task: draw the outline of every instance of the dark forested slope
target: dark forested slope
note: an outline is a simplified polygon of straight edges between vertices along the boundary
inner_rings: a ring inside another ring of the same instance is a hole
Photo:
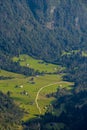
[[[14,0],[4,0],[6,1],[1,0],[0,3],[0,50],[5,53],[16,54],[21,53],[25,53],[39,57],[44,59],[44,55],[45,56],[45,60],[54,61],[59,58],[63,51],[78,50],[83,50],[87,49],[86,47],[87,35],[87,29],[86,31],[87,25],[87,2],[84,0],[77,0],[79,1],[71,0],[64,1],[62,0],[48,0],[50,1],[44,0],[24,0],[26,1],[21,0],[21,1],[17,0],[13,1]]]
[[[1,92],[0,93],[0,129],[3,130],[1,129],[6,130],[13,130],[11,129],[15,130],[13,129],[18,129],[18,126],[22,123],[20,122],[22,117],[23,117],[23,111],[19,109],[19,107],[18,106],[14,104],[12,99],[9,99],[11,98]]]

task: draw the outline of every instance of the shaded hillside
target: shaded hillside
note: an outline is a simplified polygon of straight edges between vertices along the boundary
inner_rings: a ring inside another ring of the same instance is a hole
[[[19,107],[13,103],[13,100],[8,97],[8,96],[3,94],[3,93],[0,92],[0,129],[3,130],[1,129],[6,130],[10,130],[14,129],[12,130],[17,129],[18,130],[18,126],[22,123],[20,122],[22,117],[23,117],[23,111],[19,109]]]
[[[87,128],[87,113],[86,115],[87,107],[87,98],[86,94],[87,96],[87,91],[84,91],[77,94],[78,93],[76,93],[72,95],[63,95],[63,92],[62,95],[59,99],[58,97],[58,103],[57,101],[54,107],[57,111],[61,106],[61,104],[64,104],[64,108],[65,110],[58,116],[57,112],[56,115],[55,115],[51,113],[46,113],[45,116],[43,116],[40,122],[41,122],[41,130],[59,130],[60,125],[59,124],[59,123],[63,123],[62,124],[64,127],[60,130],[86,130]],[[57,124],[57,129],[56,127]],[[28,130],[27,128],[26,130]],[[47,127],[48,126],[50,127]]]
[[[87,25],[87,5],[86,1],[78,0],[79,1],[71,0],[64,1],[62,0],[54,0],[56,1],[51,0],[47,1],[48,0],[38,0],[34,1],[28,0],[22,1],[24,0],[18,1],[20,0],[11,1],[13,0],[7,0],[5,1],[1,0],[0,3],[0,50],[5,53],[9,53],[15,55],[21,53],[25,53],[36,56],[37,57],[45,59],[45,60],[54,61],[61,55],[63,50],[65,51],[76,50],[84,50],[86,49],[86,45],[87,37],[86,39],[87,33],[87,29],[86,31]]]

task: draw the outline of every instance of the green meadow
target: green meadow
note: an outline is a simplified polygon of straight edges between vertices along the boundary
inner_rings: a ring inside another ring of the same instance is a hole
[[[18,57],[14,57],[13,60],[15,62],[19,62],[21,66],[24,66],[32,68],[35,70],[39,70],[40,72],[44,71],[45,72],[51,73],[56,72],[60,70],[65,69],[63,67],[56,65],[44,62],[43,60],[38,60],[31,57],[27,55],[21,55]]]
[[[19,105],[23,110],[24,108],[25,114],[23,120],[27,120],[36,117],[36,115],[40,114],[38,109],[36,105],[35,100],[37,94],[40,89],[41,88],[48,85],[50,86],[47,87],[42,89],[38,96],[38,103],[42,113],[41,114],[43,114],[47,111],[46,106],[48,106],[56,99],[52,97],[48,98],[47,97],[46,95],[51,93],[56,92],[57,88],[60,87],[67,87],[65,88],[70,89],[73,84],[74,83],[67,82],[62,79],[63,74],[46,74],[42,76],[40,75],[33,76],[31,77],[27,77],[23,75],[10,72],[4,70],[0,70],[0,76],[6,77],[10,77],[10,78],[2,80],[1,78],[0,83],[0,90],[4,92],[5,93],[10,92],[10,96],[14,99],[15,103]],[[29,64],[29,67],[34,68],[36,70],[50,72],[52,73],[58,71],[58,69],[65,69],[60,66],[54,65],[55,64],[50,64],[43,62],[44,61],[34,59],[29,56],[25,55],[20,55],[20,57],[19,58],[15,57],[13,58],[14,62],[20,62],[20,65],[25,66],[28,64]],[[54,84],[55,85],[52,85],[49,84]],[[57,68],[56,70],[54,69]],[[58,83],[56,84],[54,83]]]
[[[82,56],[87,57],[87,51],[82,51]]]

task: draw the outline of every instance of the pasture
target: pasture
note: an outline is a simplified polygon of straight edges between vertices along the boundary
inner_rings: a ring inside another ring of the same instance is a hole
[[[21,55],[18,57],[14,57],[13,60],[15,62],[19,62],[21,66],[24,66],[32,68],[35,70],[39,70],[39,72],[44,72],[51,73],[60,71],[64,69],[64,68],[58,65],[48,63],[43,61],[44,60],[39,60],[35,59],[30,56],[26,55]]]
[[[15,103],[19,105],[23,110],[24,108],[25,114],[23,120],[27,120],[35,117],[40,114],[35,102],[35,99],[38,92],[41,88],[50,84],[54,84],[55,85],[51,85],[43,89],[38,96],[38,104],[41,109],[41,114],[43,114],[47,111],[46,106],[48,106],[56,99],[52,97],[48,98],[47,99],[46,94],[50,94],[51,93],[56,92],[57,88],[61,86],[62,87],[66,87],[68,89],[72,87],[70,86],[74,84],[72,83],[63,81],[62,76],[64,75],[60,74],[46,74],[42,76],[38,75],[31,77],[27,77],[23,75],[10,72],[4,70],[0,70],[0,76],[11,77],[11,79],[0,80],[0,91],[4,92],[5,93],[10,92],[10,96],[14,99]],[[39,71],[43,71],[54,72],[54,68],[60,68],[60,66],[55,65],[51,64],[45,65],[47,63],[40,63],[40,61],[34,59],[29,57],[27,58],[31,58],[29,60],[27,59],[25,63],[24,61],[20,61],[20,65],[26,65],[26,62],[33,68],[35,67],[36,70],[39,69]],[[16,57],[12,60],[16,61],[19,59]],[[24,56],[23,54],[21,58],[24,58],[25,54]],[[62,67],[61,69],[63,69]],[[58,84],[55,84],[56,83]]]

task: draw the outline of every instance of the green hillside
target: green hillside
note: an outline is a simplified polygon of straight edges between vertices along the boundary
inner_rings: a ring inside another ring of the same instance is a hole
[[[0,94],[0,129],[3,130],[53,130],[87,130],[87,67],[87,0],[25,0],[0,0],[0,91],[2,91]],[[17,117],[17,122],[15,121]]]
[[[30,76],[30,77],[10,72],[2,70],[0,72],[0,78],[1,76],[0,83],[0,90],[5,93],[10,93],[10,95],[23,110],[24,108],[25,114],[23,120],[27,120],[36,117],[35,115],[40,114],[36,104],[35,101],[35,99],[39,90],[43,87],[47,86],[49,87],[43,88],[43,89],[38,96],[38,104],[40,105],[42,112],[41,114],[44,114],[46,111],[46,109],[43,109],[47,106],[50,106],[48,105],[56,99],[53,97],[47,98],[46,95],[49,94],[56,92],[57,88],[61,86],[62,87],[64,87],[68,89],[74,84],[72,83],[70,83],[62,80],[64,79],[62,78],[64,74],[57,74],[58,72],[62,72],[60,71],[64,69],[62,67],[57,65],[46,63],[40,60],[37,60],[29,56],[25,55],[20,55],[20,57],[19,58],[15,57],[13,59],[14,62],[18,62],[19,61],[21,66],[26,66],[26,64],[29,64],[30,67],[37,70],[42,72],[44,71],[43,75]],[[59,69],[57,69],[55,71],[55,67]],[[6,78],[7,76],[7,80]]]
[[[19,62],[20,65],[23,66],[31,68],[37,71],[38,69],[39,72],[48,73],[56,73],[60,71],[61,73],[64,69],[64,68],[58,65],[53,64],[49,63],[46,62],[42,60],[38,60],[31,57],[27,55],[20,55],[19,57],[15,57],[13,58],[13,62]]]

